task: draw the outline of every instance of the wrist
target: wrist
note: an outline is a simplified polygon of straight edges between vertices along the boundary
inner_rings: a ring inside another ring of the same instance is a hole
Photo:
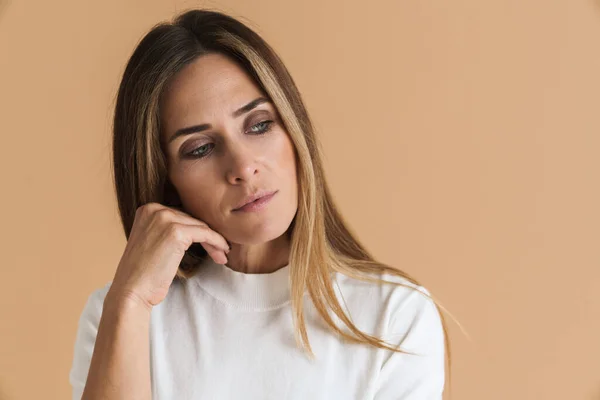
[[[115,287],[111,287],[106,296],[104,302],[104,306],[118,312],[145,312],[149,313],[152,309],[152,305],[145,301],[138,295],[131,291],[123,290],[119,290]]]

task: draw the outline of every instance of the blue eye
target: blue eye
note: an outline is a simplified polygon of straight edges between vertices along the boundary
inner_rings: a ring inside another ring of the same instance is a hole
[[[207,148],[207,146],[213,146],[213,144],[212,143],[209,143],[202,145],[195,149],[186,155],[196,158],[201,158],[205,156],[208,152],[210,150],[205,148]],[[207,150],[202,151],[203,148]]]
[[[254,131],[254,133],[263,134],[261,133],[265,133],[270,129],[273,122],[274,121],[267,120],[266,121],[262,121],[252,126],[251,129],[258,127],[262,127],[264,128],[259,128],[258,131]]]
[[[190,152],[185,156],[198,159],[206,157],[210,152],[215,145],[212,143],[205,143]],[[267,133],[271,128],[274,121],[270,120],[266,120],[258,123],[250,127],[250,132],[256,135],[261,135]]]

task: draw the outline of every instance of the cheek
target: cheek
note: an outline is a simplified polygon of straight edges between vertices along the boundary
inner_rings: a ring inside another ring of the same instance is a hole
[[[295,156],[295,149],[292,141],[288,134],[283,131],[276,145],[277,158],[279,166],[289,174],[295,174],[296,167]]]
[[[287,170],[290,171],[288,178],[293,179],[296,183],[297,173],[297,164],[296,159],[295,148],[291,140],[292,139],[288,139],[288,144],[286,148],[286,162]]]
[[[209,224],[220,214],[219,203],[220,195],[216,189],[218,185],[205,175],[202,176],[202,179],[191,176],[186,176],[185,181],[181,182],[180,191],[181,200],[185,207],[192,216]]]
[[[287,139],[282,147],[281,158],[280,160],[282,169],[280,170],[285,171],[283,177],[289,186],[291,195],[295,196],[297,192],[297,165],[295,152],[295,148],[290,138],[286,134]]]

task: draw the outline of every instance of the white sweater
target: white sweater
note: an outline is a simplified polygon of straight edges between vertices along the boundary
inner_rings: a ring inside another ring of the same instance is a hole
[[[195,277],[184,282],[175,280],[164,300],[152,309],[150,319],[150,366],[153,400],[188,399],[216,400],[237,399],[368,400],[416,400],[441,399],[444,385],[444,343],[441,319],[432,301],[419,291],[429,293],[422,287],[418,290],[389,284],[377,285],[360,281],[336,273],[332,276],[337,282],[336,293],[358,328],[392,343],[405,339],[401,348],[419,355],[398,353],[365,345],[343,343],[322,321],[306,291],[304,305],[309,340],[316,358],[312,362],[295,343],[290,298],[289,265],[269,274],[244,274],[208,260]],[[105,296],[112,282],[91,293],[80,316],[74,349],[73,361],[69,377],[74,400],[80,400],[85,385]],[[384,273],[383,278],[398,282],[399,278]],[[335,321],[347,331],[346,327],[332,314]]]

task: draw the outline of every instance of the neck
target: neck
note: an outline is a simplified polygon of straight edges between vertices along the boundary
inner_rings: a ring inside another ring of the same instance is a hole
[[[280,269],[288,264],[291,244],[287,232],[279,237],[268,242],[257,244],[241,244],[230,242],[231,248],[230,253],[227,255],[228,261],[226,265],[232,270],[248,274],[258,274],[271,273]]]

